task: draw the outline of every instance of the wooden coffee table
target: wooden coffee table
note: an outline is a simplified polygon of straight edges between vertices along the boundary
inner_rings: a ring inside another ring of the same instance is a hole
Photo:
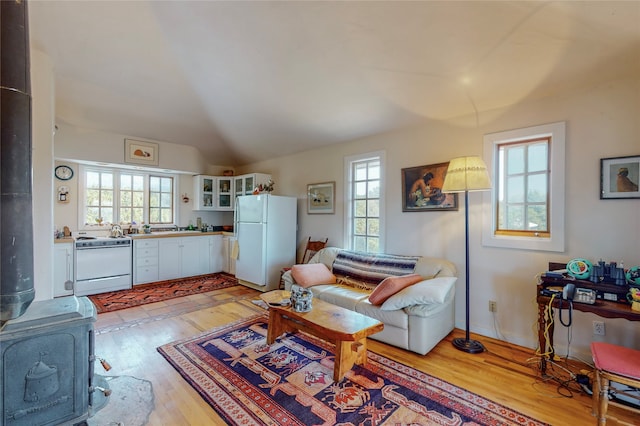
[[[316,298],[312,302],[312,309],[308,312],[296,312],[289,306],[276,305],[282,301],[288,299],[289,291],[276,290],[267,293],[263,293],[260,297],[269,305],[269,320],[267,336],[267,344],[272,344],[281,334],[302,331],[335,344],[335,356],[333,381],[337,382],[341,380],[347,371],[351,370],[354,364],[365,365],[367,361],[367,337],[384,329],[384,323],[359,313],[328,303]]]

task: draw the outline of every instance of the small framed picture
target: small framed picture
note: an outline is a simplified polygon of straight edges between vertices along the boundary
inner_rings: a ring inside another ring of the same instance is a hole
[[[321,183],[309,184],[307,187],[307,208],[308,214],[335,214],[335,182],[325,182]]]
[[[632,156],[607,158],[600,159],[600,172],[601,176],[600,183],[600,199],[631,199],[640,198],[640,192],[638,187],[640,172],[640,155],[636,156]]]
[[[402,169],[402,211],[407,212],[430,211],[445,211],[458,210],[458,193],[443,193],[441,190],[448,167],[449,162],[434,164]]]
[[[156,143],[141,141],[130,139],[125,139],[125,162],[129,163],[159,166],[159,145]]]

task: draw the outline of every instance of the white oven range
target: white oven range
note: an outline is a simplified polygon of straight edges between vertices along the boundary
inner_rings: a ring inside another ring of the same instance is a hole
[[[75,244],[75,278],[74,295],[83,296],[131,288],[132,284],[132,240],[127,237],[79,237]]]

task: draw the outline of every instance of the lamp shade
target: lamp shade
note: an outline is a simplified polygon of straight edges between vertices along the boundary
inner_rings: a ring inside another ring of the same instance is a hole
[[[480,157],[473,156],[455,158],[450,161],[442,188],[442,192],[455,192],[474,191],[487,190],[491,188],[491,184],[486,165]]]

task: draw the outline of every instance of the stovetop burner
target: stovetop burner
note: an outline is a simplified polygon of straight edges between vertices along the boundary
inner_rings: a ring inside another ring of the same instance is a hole
[[[120,246],[127,246],[131,245],[131,238],[127,237],[104,237],[85,236],[81,237],[77,237],[75,245],[76,249],[89,248],[103,247]]]

